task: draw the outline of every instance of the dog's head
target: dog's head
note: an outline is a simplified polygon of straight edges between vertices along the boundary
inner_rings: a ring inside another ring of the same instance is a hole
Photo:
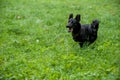
[[[97,20],[93,20],[91,26],[92,30],[95,32],[97,32],[99,27],[99,21]]]
[[[73,18],[73,14],[70,14],[68,20],[68,25],[67,23],[66,28],[70,29],[67,31],[69,32],[73,32],[73,28],[74,30],[75,26],[76,28],[79,23],[80,19],[80,14],[77,14],[75,18]]]

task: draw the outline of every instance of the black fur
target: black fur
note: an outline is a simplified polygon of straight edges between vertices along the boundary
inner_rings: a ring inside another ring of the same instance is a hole
[[[73,18],[73,14],[70,14],[69,16],[68,23],[66,27],[70,29],[67,31],[72,32],[72,36],[74,41],[79,42],[80,47],[82,47],[84,43],[85,42],[89,42],[89,44],[93,43],[97,38],[97,33],[99,26],[99,21],[97,20],[92,20],[94,21],[90,24],[81,25],[80,20],[81,20],[80,16],[81,18],[80,14],[77,14],[75,18]]]

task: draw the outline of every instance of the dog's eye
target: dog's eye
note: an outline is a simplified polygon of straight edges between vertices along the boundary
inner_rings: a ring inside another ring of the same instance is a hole
[[[67,21],[70,23],[73,23],[72,19],[71,21]]]

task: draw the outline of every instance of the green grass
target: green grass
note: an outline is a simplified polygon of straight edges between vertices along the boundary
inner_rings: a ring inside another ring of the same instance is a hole
[[[120,21],[120,0],[1,0],[0,3],[0,80],[119,80],[120,78]],[[66,27],[69,13],[74,13],[74,16],[79,13],[81,14],[81,23],[84,24],[90,23],[94,19],[99,19],[100,23],[97,40],[90,46],[85,46],[82,48],[79,47],[78,43],[74,42],[70,33],[68,33]]]

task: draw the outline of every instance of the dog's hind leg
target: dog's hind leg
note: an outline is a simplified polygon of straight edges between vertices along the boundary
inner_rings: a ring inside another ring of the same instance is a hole
[[[89,39],[89,45],[93,43],[97,38],[97,36],[91,36]]]
[[[79,44],[82,49],[83,46],[83,42],[80,42]]]

